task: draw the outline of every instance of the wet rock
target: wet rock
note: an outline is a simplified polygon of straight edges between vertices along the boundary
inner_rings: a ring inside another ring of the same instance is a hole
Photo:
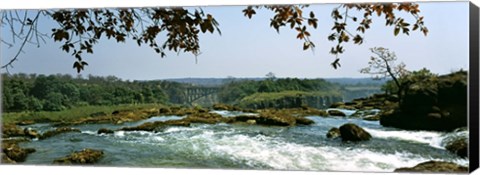
[[[15,164],[16,162],[8,157],[7,155],[2,152],[0,152],[1,162],[3,164]]]
[[[182,119],[191,123],[200,123],[213,124],[225,121],[223,117],[219,114],[213,113],[198,113],[190,115],[189,115],[184,119]]]
[[[429,162],[424,162],[417,165],[413,167],[407,167],[395,169],[394,172],[430,172],[453,173],[457,173],[461,172],[465,173],[468,172],[468,167],[466,167],[453,163],[449,162],[433,161],[427,161]]]
[[[46,139],[63,133],[72,132],[82,132],[79,129],[66,127],[63,127],[59,128],[54,129],[56,130],[51,130],[44,133],[40,136],[39,135],[39,139]]]
[[[297,124],[306,125],[310,125],[316,123],[312,120],[304,117],[295,117],[296,123]]]
[[[329,138],[336,138],[341,136],[340,130],[338,128],[334,127],[332,128],[327,132],[326,137]]]
[[[24,136],[25,135],[24,130],[23,130],[15,125],[11,124],[7,125],[4,125],[1,127],[2,131],[2,136],[3,138],[14,137]]]
[[[115,132],[112,130],[104,128],[102,128],[98,130],[97,133],[98,134],[112,134]]]
[[[371,135],[366,131],[360,127],[352,123],[348,123],[343,125],[339,128],[341,137],[343,141],[365,141],[370,139],[371,137]]]
[[[256,120],[247,120],[246,123],[249,124],[253,125],[256,124]]]
[[[158,128],[161,128],[169,126],[182,126],[186,127],[190,126],[190,122],[186,120],[167,120],[169,121],[164,121],[150,122],[142,124],[138,126],[130,127],[124,127],[119,130],[126,131],[158,131]]]
[[[25,128],[24,131],[25,136],[31,138],[38,138],[40,136],[37,131],[30,128]]]
[[[380,115],[369,115],[367,116],[361,119],[364,119],[362,120],[375,121],[379,121],[380,119]]]
[[[445,148],[449,151],[463,158],[467,158],[468,156],[468,140],[465,138],[459,138],[447,144]]]
[[[303,116],[328,116],[328,113],[324,110],[322,110],[314,108],[306,108],[308,109],[304,109],[299,113]]]
[[[296,118],[291,115],[291,114],[283,112],[273,111],[265,111],[257,115],[242,115],[234,117],[235,122],[245,122],[249,120],[255,120],[257,124],[263,125],[280,126],[292,126],[296,124]]]
[[[11,160],[15,161],[16,162],[24,162],[29,154],[35,152],[35,149],[31,148],[22,148],[20,147],[16,144],[3,144],[2,146],[2,150],[5,155]]]
[[[103,151],[99,150],[89,149],[83,149],[85,150],[75,152],[71,154],[66,157],[57,159],[54,160],[53,163],[62,164],[93,164],[97,162],[102,158],[104,154]]]
[[[340,116],[345,117],[346,115],[346,114],[338,110],[328,110],[328,114],[331,116]]]

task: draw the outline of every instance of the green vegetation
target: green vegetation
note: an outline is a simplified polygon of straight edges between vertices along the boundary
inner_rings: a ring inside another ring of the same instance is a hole
[[[32,121],[36,123],[49,122],[71,122],[77,120],[81,118],[90,117],[95,117],[95,114],[106,115],[110,115],[114,111],[127,111],[144,109],[149,108],[160,107],[156,104],[142,104],[140,105],[129,105],[93,106],[86,106],[72,107],[72,108],[60,111],[50,111],[28,112],[18,112],[2,113],[1,119],[3,124],[11,124],[20,122],[25,121]]]
[[[2,96],[3,112],[40,111],[61,111],[79,106],[100,105],[139,104],[160,103],[158,104],[176,103],[183,103],[183,89],[185,85],[178,83],[162,81],[124,81],[113,76],[102,77],[92,76],[85,78],[78,77],[74,78],[69,75],[48,75],[50,76],[31,74],[16,74],[12,75],[6,74],[2,74],[3,89]]]
[[[268,101],[277,100],[288,97],[297,97],[301,96],[305,97],[314,96],[324,97],[329,96],[338,96],[341,94],[338,92],[333,91],[325,92],[316,91],[314,92],[294,91],[281,91],[283,92],[263,93],[256,93],[246,97],[241,100],[240,103],[251,102],[257,102]]]
[[[226,103],[232,104],[239,103],[243,99],[248,96],[258,93],[277,93],[276,95],[271,94],[270,96],[279,96],[291,93],[286,91],[295,91],[304,93],[309,92],[320,92],[324,93],[331,92],[337,92],[341,90],[340,86],[330,83],[322,79],[307,79],[289,78],[279,79],[271,78],[267,78],[267,79],[260,81],[247,80],[243,81],[234,81],[224,85],[221,89],[219,93],[219,98],[221,102]],[[280,92],[285,92],[283,93],[278,93]]]

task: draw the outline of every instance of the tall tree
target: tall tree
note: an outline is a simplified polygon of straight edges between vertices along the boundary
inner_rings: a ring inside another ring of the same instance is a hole
[[[403,85],[401,81],[401,78],[407,75],[410,72],[405,68],[406,66],[403,62],[398,64],[394,63],[397,59],[396,54],[388,49],[381,47],[377,47],[369,49],[378,57],[372,56],[368,64],[369,66],[360,70],[361,73],[368,74],[372,75],[375,79],[391,78],[394,82],[397,88],[397,94],[401,100],[401,92]]]

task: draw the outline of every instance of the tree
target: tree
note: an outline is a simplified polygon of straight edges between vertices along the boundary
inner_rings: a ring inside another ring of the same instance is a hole
[[[204,12],[202,8],[188,9],[177,7],[167,7],[165,8],[86,9],[39,10],[34,12],[30,11],[2,11],[0,20],[1,26],[10,28],[13,37],[12,41],[1,40],[2,43],[11,46],[15,44],[20,44],[18,52],[5,64],[0,67],[8,70],[18,58],[24,47],[28,43],[40,46],[41,42],[51,37],[54,41],[62,43],[61,50],[71,54],[75,59],[73,66],[79,73],[89,64],[81,58],[84,53],[93,53],[93,46],[99,42],[101,38],[112,39],[121,44],[127,40],[134,40],[139,46],[147,45],[163,57],[167,56],[165,51],[188,52],[196,56],[200,55],[199,33],[212,33],[217,32],[221,34],[218,23],[212,15]],[[428,31],[423,22],[423,17],[419,15],[419,5],[415,3],[366,3],[362,4],[341,4],[332,10],[331,16],[334,21],[332,32],[327,39],[336,43],[329,52],[336,57],[332,64],[335,69],[340,66],[339,57],[344,51],[343,44],[349,42],[352,37],[355,44],[363,44],[363,35],[372,23],[371,17],[375,14],[385,17],[386,26],[394,26],[394,35],[398,35],[400,31],[407,35],[412,31],[419,29],[426,35]],[[303,50],[314,49],[315,45],[310,39],[311,34],[309,30],[318,26],[314,11],[307,14],[303,12],[309,5],[268,5],[266,6],[248,6],[242,11],[246,17],[252,18],[258,9],[265,9],[275,12],[270,24],[278,33],[280,28],[286,26],[298,32],[296,38],[304,41]],[[58,26],[53,27],[50,32],[39,31],[39,20],[42,16],[56,22]],[[396,16],[395,12],[404,12],[411,15],[416,19],[412,26],[402,18]],[[348,12],[352,10],[360,11],[363,16],[358,17]],[[355,23],[351,29],[347,27],[347,23]],[[159,37],[165,40],[159,41]],[[159,35],[166,35],[164,38]]]
[[[369,66],[360,70],[361,73],[373,75],[375,79],[392,78],[393,81],[398,90],[397,89],[397,93],[400,99],[402,98],[400,92],[403,86],[402,83],[401,78],[405,76],[410,72],[405,69],[406,65],[403,62],[398,64],[394,63],[397,59],[396,54],[388,49],[381,47],[376,47],[370,49],[372,53],[376,54],[379,57],[372,56],[368,64]]]

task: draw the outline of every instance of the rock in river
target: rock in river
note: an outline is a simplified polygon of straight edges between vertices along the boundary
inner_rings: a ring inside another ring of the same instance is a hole
[[[352,123],[348,123],[343,125],[339,128],[341,137],[343,141],[362,141],[369,140],[371,137],[371,135],[366,131],[360,127]]]
[[[346,115],[346,114],[338,110],[329,110],[328,113],[330,116],[340,116],[345,117]]]
[[[464,172],[464,173],[468,172],[468,168],[454,163],[449,162],[433,161],[427,161],[429,162],[424,162],[417,165],[413,167],[407,168],[409,167],[400,168],[393,170],[396,172],[440,172],[444,173],[451,172],[459,173],[457,172]]]
[[[445,148],[451,152],[458,155],[459,156],[464,158],[468,157],[468,140],[465,138],[459,138],[461,139],[457,139],[447,144]]]
[[[341,136],[340,131],[338,128],[334,127],[332,128],[328,131],[326,135],[328,139],[329,138],[336,138]]]
[[[103,128],[102,128],[98,130],[97,133],[98,134],[103,134],[101,133],[106,134],[113,134],[114,132],[114,131],[109,129]]]
[[[66,157],[57,159],[55,159],[53,163],[66,164],[91,164],[95,163],[102,158],[104,154],[103,151],[99,150],[89,149],[88,148],[81,151],[78,151],[71,154]]]

